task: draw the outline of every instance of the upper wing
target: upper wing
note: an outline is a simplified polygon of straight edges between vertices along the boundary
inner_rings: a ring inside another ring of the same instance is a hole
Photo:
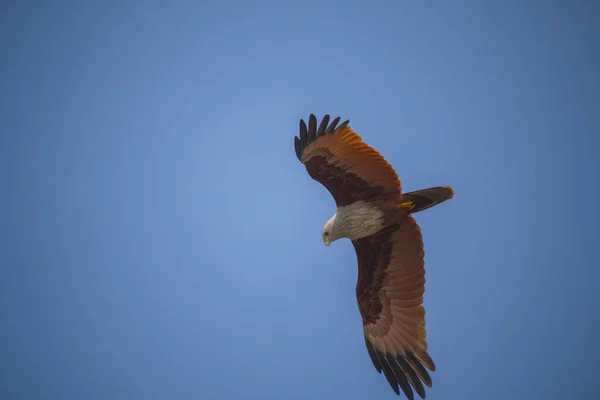
[[[344,206],[360,200],[368,200],[390,198],[397,200],[401,192],[401,185],[396,173],[391,166],[378,152],[364,143],[359,136],[347,126],[348,120],[338,126],[339,116],[329,124],[329,115],[325,115],[318,127],[316,117],[311,113],[308,128],[303,120],[300,121],[300,136],[295,138],[295,148],[298,159],[305,165],[310,176],[325,186],[333,196],[338,206]]]
[[[431,388],[431,379],[425,367],[434,372],[435,366],[427,351],[425,323],[425,311],[422,306],[425,278],[423,245],[420,230],[415,220],[407,214],[396,226],[389,227],[374,235],[353,241],[358,260],[359,272],[357,287],[357,296],[359,308],[363,319],[365,340],[370,357],[378,372],[383,372],[395,392],[399,394],[399,385],[409,399],[413,399],[413,388],[424,399],[425,392],[421,381]]]

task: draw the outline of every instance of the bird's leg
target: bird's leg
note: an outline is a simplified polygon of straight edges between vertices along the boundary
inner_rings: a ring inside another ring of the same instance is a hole
[[[400,204],[401,208],[406,209],[404,210],[410,211],[414,209],[415,207],[415,203],[412,201],[405,201],[407,202],[403,202]]]

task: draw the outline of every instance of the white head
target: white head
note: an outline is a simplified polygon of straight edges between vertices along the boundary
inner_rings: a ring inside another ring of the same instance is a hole
[[[326,222],[323,228],[322,237],[325,245],[329,247],[330,243],[340,238],[338,235],[339,231],[338,227],[335,222],[337,213]]]
[[[329,246],[331,242],[341,238],[348,238],[352,240],[359,239],[373,234],[379,231],[383,228],[383,212],[376,206],[362,201],[358,201],[346,206],[339,206],[335,214],[328,220],[324,226],[322,235],[325,245]]]

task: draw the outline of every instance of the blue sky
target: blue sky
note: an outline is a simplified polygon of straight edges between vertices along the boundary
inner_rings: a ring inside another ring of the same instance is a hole
[[[311,114],[341,116],[395,167],[406,190],[452,184],[457,198],[416,216],[424,234],[427,274],[426,301],[429,350],[438,367],[427,399],[588,399],[600,397],[596,366],[600,317],[599,271],[600,119],[600,7],[597,2],[497,1],[395,1],[117,2],[3,2],[0,14],[0,223],[0,397],[8,399],[391,399],[396,397],[368,359],[355,297],[356,259],[350,241],[323,246],[320,229],[334,211],[334,201],[295,158],[293,143],[299,120]]]

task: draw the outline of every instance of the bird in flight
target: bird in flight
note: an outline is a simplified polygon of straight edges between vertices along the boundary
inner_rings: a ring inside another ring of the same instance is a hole
[[[324,225],[322,236],[325,245],[344,237],[352,241],[358,259],[358,277],[356,292],[359,310],[363,321],[364,336],[368,353],[376,370],[384,375],[397,395],[401,389],[408,399],[414,400],[413,389],[423,400],[425,396],[424,386],[431,387],[432,381],[428,371],[435,371],[435,365],[427,350],[425,322],[425,311],[422,305],[425,281],[424,252],[420,228],[411,214],[425,210],[454,197],[452,187],[435,187],[403,194],[397,174],[388,162],[375,150],[363,142],[360,136],[348,126],[349,120],[339,124],[340,116],[331,121],[327,114],[318,125],[315,115],[311,114],[307,124],[301,119],[299,136],[294,138],[295,151],[298,158],[305,166],[309,175],[328,189],[337,204],[336,213]]]

